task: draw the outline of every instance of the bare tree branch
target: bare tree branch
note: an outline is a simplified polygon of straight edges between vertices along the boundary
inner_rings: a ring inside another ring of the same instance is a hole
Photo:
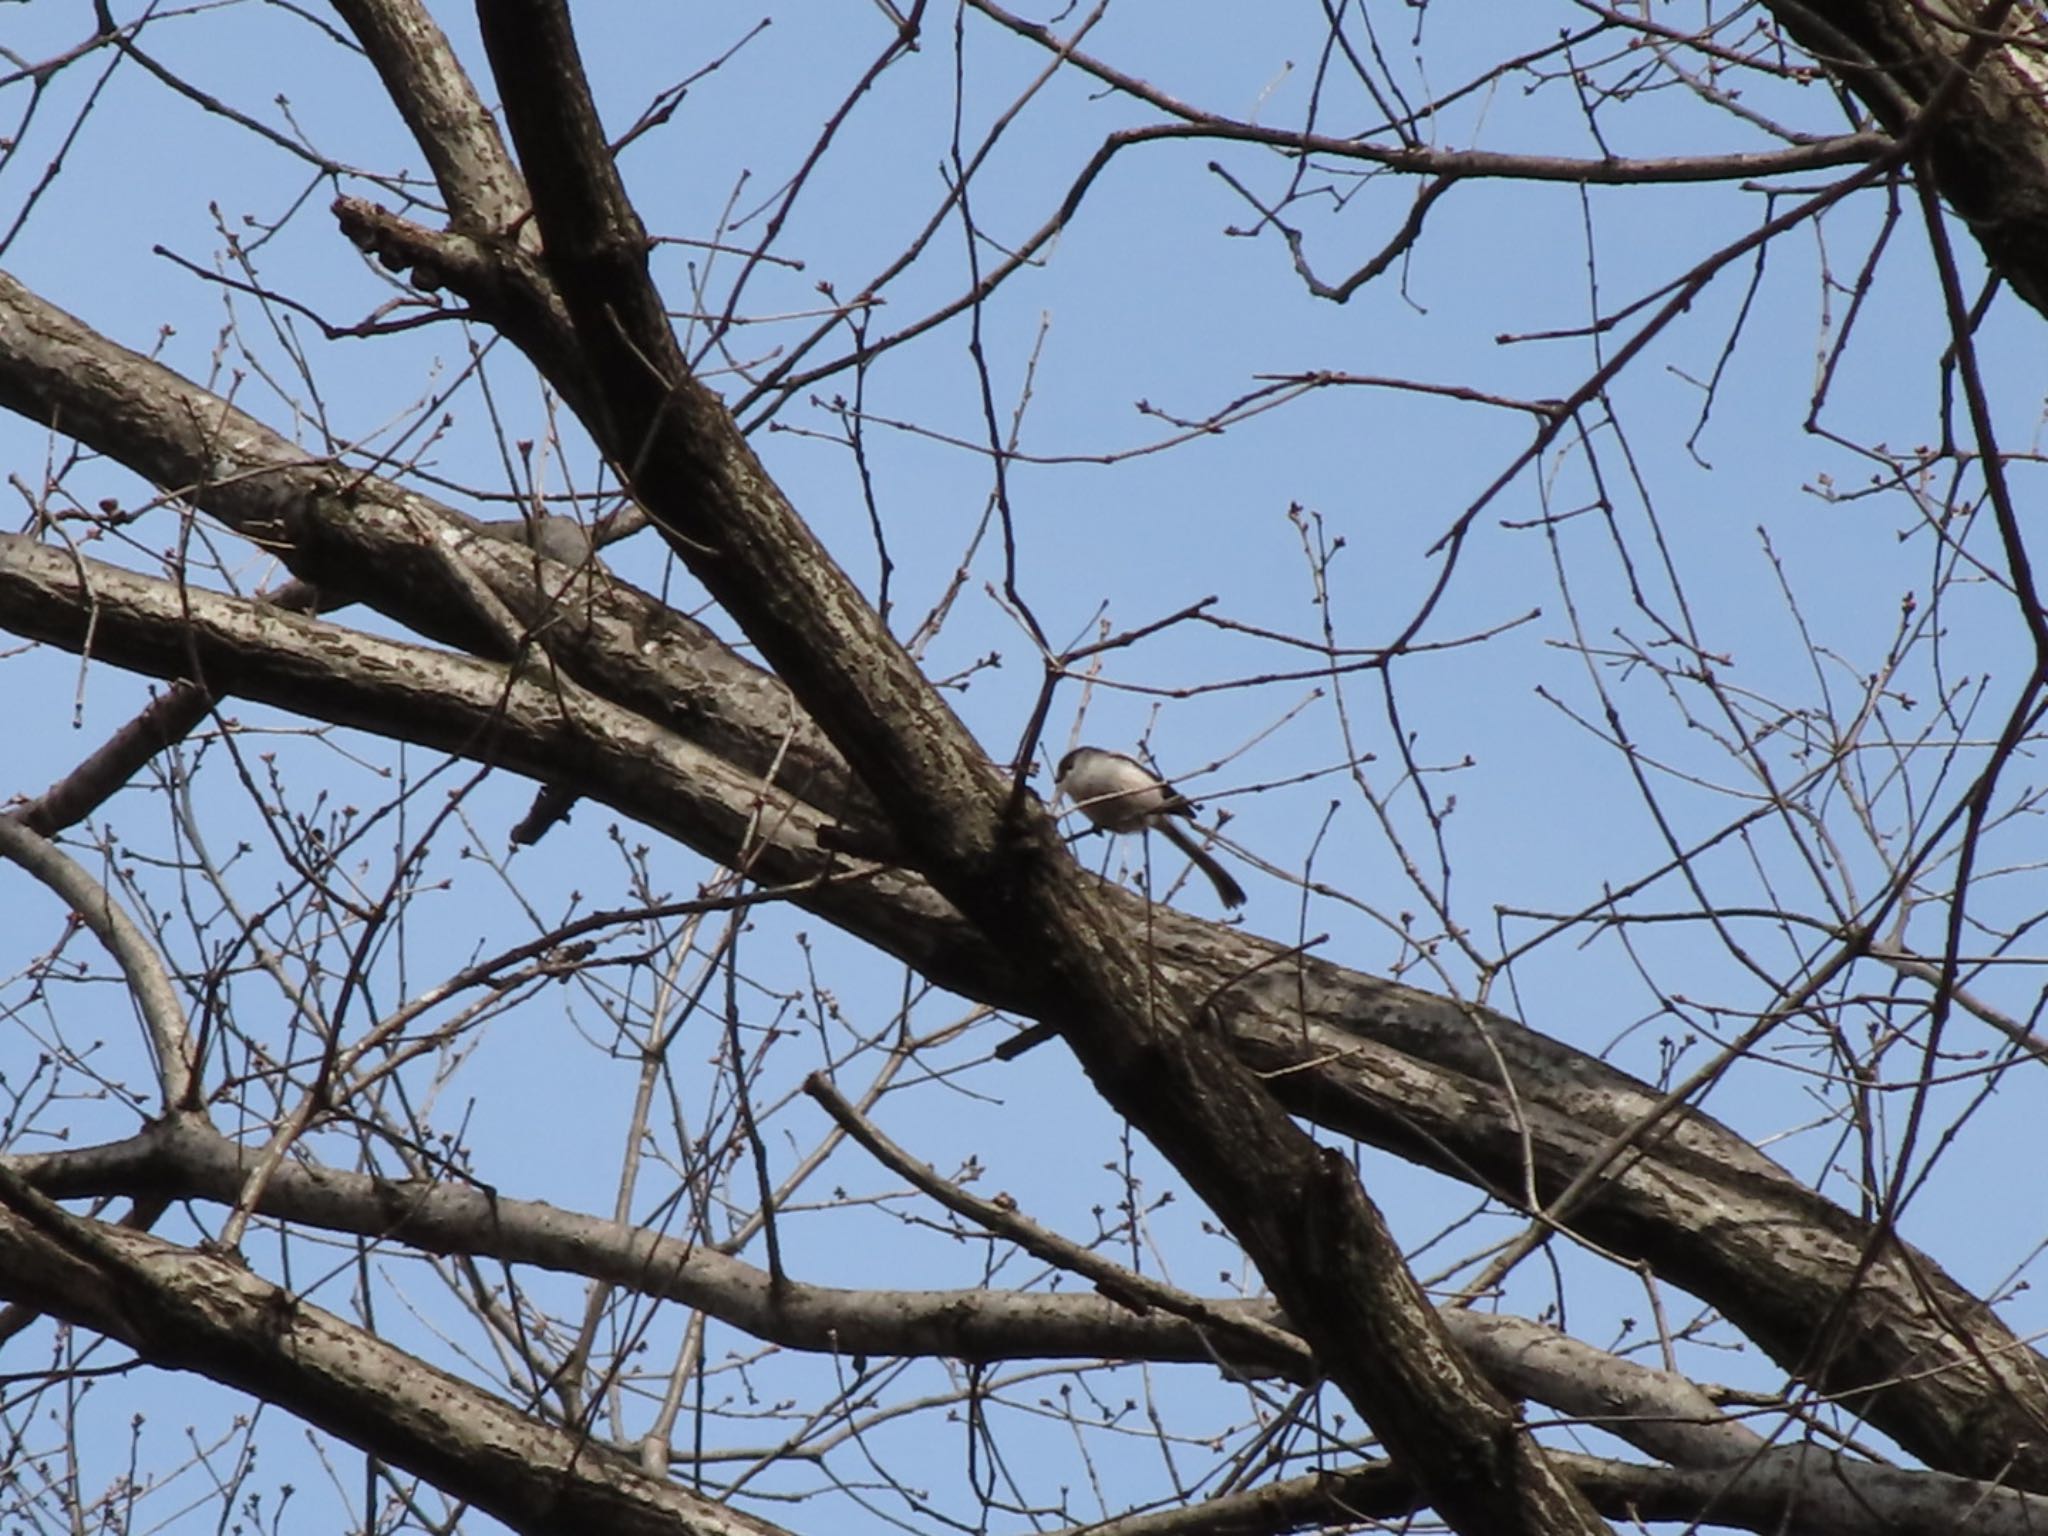
[[[106,888],[60,849],[12,817],[0,815],[0,856],[23,868],[52,891],[102,943],[120,967],[151,1042],[164,1112],[175,1113],[192,1107],[195,1066],[187,1023],[177,989],[157,952]]]
[[[232,1261],[68,1215],[0,1168],[0,1263],[11,1295],[76,1324],[104,1332],[167,1368],[195,1370],[252,1393],[428,1478],[522,1532],[688,1532],[711,1536],[769,1536],[777,1529],[639,1471],[632,1462],[582,1434],[546,1425],[520,1406],[502,1401],[270,1284]]]
[[[1937,1465],[2035,1486],[2025,1426],[2048,1421],[2035,1355],[1932,1261],[1814,1193],[1707,1116],[1668,1109],[1646,1085],[1493,1012],[1298,955],[1253,938],[1102,887],[1096,897],[1148,931],[1152,964],[1227,1020],[1225,1038],[1295,1112],[1521,1203],[1526,1187],[1554,1197],[1623,1136],[1635,1139],[1570,1227],[1601,1247],[1640,1259],[1723,1310],[1786,1366],[1859,1403],[1876,1423]],[[668,726],[584,696],[573,710],[545,679],[509,679],[498,666],[342,631],[312,642],[326,625],[87,563],[0,538],[0,609],[16,632],[77,646],[96,602],[95,651],[113,664],[173,677],[199,654],[215,687],[553,779],[573,778],[586,793],[722,858],[750,857],[761,878],[785,884],[815,879],[832,866],[816,859],[815,828],[836,809],[786,803],[763,844],[747,844],[761,784],[725,758],[725,741],[680,742]],[[966,996],[1035,1017],[1044,1000],[928,886],[893,871],[854,883],[828,882],[797,898]],[[706,707],[668,716],[678,724],[714,719],[709,706],[749,695],[694,670],[728,653],[683,650],[675,666],[657,662],[642,696],[703,699]],[[773,691],[755,695],[775,708],[740,758],[759,762],[787,716]],[[1995,1444],[2023,1446],[2015,1469],[1980,1427],[1987,1405],[2010,1424]],[[518,572],[521,551],[481,542],[475,552]],[[614,581],[603,601],[635,601]],[[744,708],[727,723],[746,733]]]

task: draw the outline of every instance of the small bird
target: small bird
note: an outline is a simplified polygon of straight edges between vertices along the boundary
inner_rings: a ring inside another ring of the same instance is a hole
[[[1247,895],[1241,886],[1199,841],[1172,818],[1194,819],[1195,806],[1136,759],[1124,754],[1083,746],[1067,753],[1058,764],[1057,787],[1096,827],[1116,832],[1158,829],[1208,877],[1225,907],[1243,906]]]

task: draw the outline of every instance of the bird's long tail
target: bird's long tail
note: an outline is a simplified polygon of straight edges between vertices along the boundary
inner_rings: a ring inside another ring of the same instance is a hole
[[[1161,818],[1154,824],[1209,878],[1224,906],[1232,908],[1242,906],[1246,900],[1246,893],[1239,883],[1197,839],[1195,835],[1171,820]]]

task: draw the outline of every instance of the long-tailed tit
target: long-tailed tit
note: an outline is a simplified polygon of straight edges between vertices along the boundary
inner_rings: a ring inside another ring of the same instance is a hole
[[[1239,907],[1247,900],[1245,891],[1200,842],[1173,818],[1194,819],[1194,805],[1136,759],[1124,754],[1083,746],[1065,755],[1057,769],[1057,787],[1097,827],[1116,832],[1156,829],[1182,851],[1208,877],[1225,907]]]

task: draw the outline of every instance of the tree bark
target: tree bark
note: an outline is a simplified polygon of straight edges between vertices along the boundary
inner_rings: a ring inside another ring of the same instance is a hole
[[[0,1274],[10,1297],[123,1342],[154,1365],[199,1373],[259,1397],[429,1480],[453,1497],[473,1503],[518,1531],[579,1536],[596,1531],[668,1536],[775,1536],[779,1528],[695,1495],[669,1480],[647,1476],[615,1452],[466,1383],[260,1279],[238,1262],[68,1215],[0,1167]]]
[[[609,576],[575,587],[520,547],[477,537],[469,519],[361,475],[335,496],[336,469],[308,462],[232,411],[197,412],[197,388],[47,312],[0,277],[0,394],[41,395],[69,419],[106,422],[92,446],[162,470],[229,517],[284,507],[306,538],[282,545],[286,559],[361,589],[396,618],[424,611],[495,652],[509,649],[501,628],[457,621],[488,606],[506,614],[554,664],[519,669],[347,631],[331,623],[66,557],[13,535],[0,537],[0,614],[15,632],[77,649],[89,631],[101,660],[154,676],[203,678],[210,687],[567,784],[768,883],[824,882],[794,898],[959,994],[1032,1018],[1063,1018],[1028,968],[991,945],[927,883],[894,868],[858,880],[817,845],[825,825],[872,826],[877,811],[774,680],[733,655],[708,632]],[[1683,1108],[1640,1140],[1569,1224],[1601,1247],[1641,1261],[1723,1311],[1788,1370],[1850,1399],[1929,1464],[1967,1475],[1996,1476],[2016,1446],[2019,1485],[2048,1488],[2048,1401],[2035,1356],[1934,1262],[1817,1195],[1708,1116]],[[1659,1108],[1659,1096],[1637,1081],[1492,1011],[1363,975],[1103,886],[1096,896],[1150,942],[1149,964],[1185,995],[1204,997],[1227,1045],[1273,1084],[1289,1111],[1468,1181],[1519,1207],[1529,1187],[1547,1200]],[[167,403],[172,424],[208,419],[245,452],[205,484],[207,436],[131,438],[106,400],[126,388]],[[775,815],[760,817],[761,779],[780,753],[790,791]],[[7,345],[25,332],[47,343],[25,357]]]
[[[1778,23],[1891,132],[1903,132],[1961,69],[1969,72],[1958,93],[1926,126],[1926,165],[1941,196],[1969,224],[1992,270],[2035,308],[2048,314],[2048,126],[2041,107],[2048,98],[2048,30],[2037,8],[1998,0],[1976,7],[1953,0],[1766,0]],[[2002,43],[1986,48],[1986,32],[2003,33]]]

